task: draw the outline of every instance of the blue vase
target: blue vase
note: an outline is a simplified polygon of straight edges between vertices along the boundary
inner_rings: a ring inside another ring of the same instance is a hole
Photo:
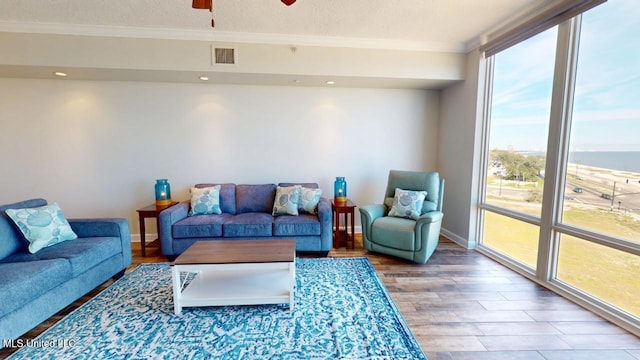
[[[155,190],[156,206],[168,206],[171,202],[170,184],[168,183],[167,179],[156,179]]]
[[[334,198],[336,203],[346,203],[347,199],[347,182],[346,182],[344,177],[336,177],[336,179],[334,183]]]

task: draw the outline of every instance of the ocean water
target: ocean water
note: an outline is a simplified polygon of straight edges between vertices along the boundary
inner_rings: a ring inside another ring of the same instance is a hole
[[[620,170],[640,173],[640,152],[571,152],[569,155],[569,162],[571,163],[615,170]]]

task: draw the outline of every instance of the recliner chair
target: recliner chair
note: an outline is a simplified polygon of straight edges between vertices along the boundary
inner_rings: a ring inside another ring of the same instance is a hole
[[[437,245],[443,216],[442,208],[444,185],[444,179],[439,179],[439,172],[420,172],[391,170],[389,174],[386,192],[383,204],[368,205],[360,207],[361,220],[364,248],[370,251],[387,254],[406,259],[424,265],[433,253]],[[420,210],[412,216],[402,213],[396,213],[389,216],[394,200],[396,189],[415,191],[426,191],[426,196]]]

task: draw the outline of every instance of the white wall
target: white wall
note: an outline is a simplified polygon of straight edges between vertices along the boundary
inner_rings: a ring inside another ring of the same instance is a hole
[[[285,181],[318,181],[328,197],[333,195],[333,181],[336,176],[346,176],[349,195],[359,205],[381,201],[389,169],[423,170],[435,168],[438,140],[439,92],[433,91],[227,85],[18,79],[0,79],[0,204],[36,197],[44,197],[50,202],[58,202],[68,217],[116,216],[129,218],[133,234],[139,233],[135,209],[154,202],[153,186],[156,178],[169,178],[174,200],[187,200],[189,186],[199,182],[266,183]]]
[[[481,129],[479,120],[482,114],[483,98],[484,65],[480,63],[480,52],[472,51],[467,56],[467,73],[465,81],[449,87],[442,91],[440,105],[441,117],[439,130],[438,167],[442,176],[446,179],[443,209],[445,215],[443,219],[442,234],[466,247],[474,247],[476,242],[476,225],[478,196],[477,187],[480,167],[479,148]]]

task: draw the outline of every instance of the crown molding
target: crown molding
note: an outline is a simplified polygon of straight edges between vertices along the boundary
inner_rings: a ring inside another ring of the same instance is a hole
[[[480,37],[476,37],[466,43],[465,46],[465,53],[467,53],[477,49],[482,45],[482,42]]]
[[[256,43],[260,44],[310,46],[376,49],[390,50],[463,53],[467,52],[468,45],[463,43],[424,42],[420,41],[362,38],[313,36],[286,34],[231,32],[218,31],[213,29],[209,30],[156,28],[73,24],[22,22],[0,21],[0,32],[7,32],[49,34],[136,38],[171,40],[213,41],[237,43]]]
[[[545,0],[540,2],[534,2],[501,22],[486,30],[484,32],[470,40],[464,44],[465,52],[469,52],[477,49],[484,44],[493,36],[498,33],[506,31],[505,30],[523,22],[541,12],[554,6],[559,0]]]

